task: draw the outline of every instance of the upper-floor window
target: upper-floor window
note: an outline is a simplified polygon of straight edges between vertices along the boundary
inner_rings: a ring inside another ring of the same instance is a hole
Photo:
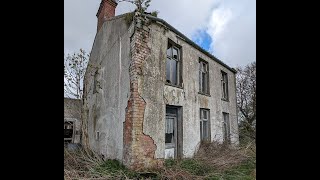
[[[177,86],[181,86],[182,82],[182,78],[181,76],[182,72],[181,57],[181,48],[174,44],[173,42],[169,41],[168,44],[167,51],[166,70],[166,83],[172,85]]]
[[[222,99],[224,100],[228,100],[229,96],[228,98],[228,76],[226,72],[221,71],[221,78],[222,94]]]
[[[209,94],[209,69],[208,62],[205,61],[200,59],[199,62],[199,91],[200,93]]]

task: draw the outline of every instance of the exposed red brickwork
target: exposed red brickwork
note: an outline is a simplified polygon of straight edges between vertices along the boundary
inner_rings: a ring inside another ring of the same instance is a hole
[[[134,34],[131,43],[131,49],[132,59],[129,71],[130,75],[130,87],[131,95],[129,99],[127,109],[125,121],[124,126],[124,162],[129,168],[133,169],[154,168],[162,165],[162,161],[155,159],[155,155],[156,147],[153,140],[150,136],[144,134],[143,131],[144,114],[146,105],[146,103],[140,95],[138,91],[139,85],[139,78],[141,77],[143,64],[150,53],[150,49],[147,44],[149,37],[149,32],[141,29],[137,29]]]
[[[113,0],[102,0],[99,7],[98,11],[96,15],[98,19],[97,29],[97,33],[99,31],[102,26],[104,21],[110,18],[115,16],[115,9],[117,5]]]

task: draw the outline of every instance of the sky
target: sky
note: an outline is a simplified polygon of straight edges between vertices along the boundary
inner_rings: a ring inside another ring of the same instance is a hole
[[[244,66],[256,60],[256,0],[164,0],[152,0],[148,11],[159,11],[158,17],[163,19],[196,43],[200,46],[231,67]],[[96,14],[101,0],[64,0],[64,53],[66,54],[75,52],[82,48],[88,52],[91,50],[96,31],[97,23]],[[116,9],[116,15],[126,13],[134,10],[135,6],[127,2],[120,2]]]

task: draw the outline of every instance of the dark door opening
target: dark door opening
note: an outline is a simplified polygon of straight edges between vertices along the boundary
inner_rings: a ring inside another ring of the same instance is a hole
[[[166,151],[165,152],[165,156],[168,158],[180,158],[182,155],[182,109],[181,107],[173,106],[166,106],[166,110],[165,129],[165,147]]]
[[[64,124],[64,142],[67,143],[72,143],[74,132],[74,122],[70,121],[65,121]]]

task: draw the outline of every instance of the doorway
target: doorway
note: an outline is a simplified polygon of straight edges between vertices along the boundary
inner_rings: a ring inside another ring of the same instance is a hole
[[[74,122],[72,121],[65,121],[64,124],[64,143],[73,143],[74,131]]]
[[[167,105],[166,107],[165,128],[165,159],[172,159],[181,158],[182,154],[182,107],[175,106],[171,106]]]

